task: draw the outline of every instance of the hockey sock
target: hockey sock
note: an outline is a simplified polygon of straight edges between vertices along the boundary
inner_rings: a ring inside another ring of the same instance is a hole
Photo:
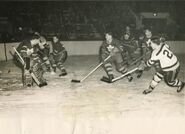
[[[150,84],[150,87],[154,89],[162,79],[164,77],[161,75],[162,74],[156,73],[153,78],[153,79]]]

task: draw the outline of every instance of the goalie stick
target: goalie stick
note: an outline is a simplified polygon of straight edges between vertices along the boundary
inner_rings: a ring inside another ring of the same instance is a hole
[[[93,73],[101,66],[105,63],[103,62],[105,62],[111,57],[110,54],[107,58],[98,65],[90,72],[83,78],[80,80],[78,80],[72,79],[71,82],[80,83],[84,81],[86,79]]]
[[[20,54],[13,45],[12,47],[17,55],[18,55],[20,61],[23,66],[25,66],[25,62]],[[31,75],[33,79],[40,88],[41,86],[41,84],[37,78],[34,74],[33,72],[29,71],[29,72]]]

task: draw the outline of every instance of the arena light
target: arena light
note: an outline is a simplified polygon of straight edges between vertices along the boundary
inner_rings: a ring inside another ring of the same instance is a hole
[[[153,13],[153,16],[157,16],[157,13]]]

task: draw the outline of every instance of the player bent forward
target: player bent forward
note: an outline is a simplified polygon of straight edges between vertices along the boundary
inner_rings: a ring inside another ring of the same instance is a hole
[[[15,52],[14,59],[14,60],[19,61],[15,63],[21,63],[21,66],[20,64],[16,64],[22,69],[22,77],[23,85],[26,86],[32,86],[33,84],[33,80],[36,82],[39,87],[41,87],[47,85],[46,81],[43,77],[43,71],[41,65],[41,61],[37,53],[40,46],[41,48],[44,43],[45,45],[45,42],[42,42],[39,37],[40,36],[35,36],[30,40],[26,40],[22,41],[16,49],[20,56],[16,53]],[[24,60],[24,63],[20,62],[22,61],[21,58]]]
[[[45,37],[41,36],[38,32],[37,34],[40,38],[39,39],[43,42],[47,42],[45,44],[43,44],[40,48],[39,46],[38,53],[38,54],[41,60],[42,64],[42,68],[44,72],[49,73],[47,72],[52,72],[53,71],[51,67],[51,64],[49,59],[50,49],[50,45],[48,44]]]
[[[100,59],[101,63],[102,62],[110,55],[111,55],[111,58],[103,64],[103,67],[107,74],[109,78],[109,81],[113,81],[111,80],[114,79],[113,69],[112,64],[113,63],[115,64],[116,68],[117,71],[123,74],[127,72],[127,62],[124,60],[123,59],[122,55],[124,50],[123,49],[121,45],[121,42],[117,40],[112,37],[112,33],[111,32],[107,32],[105,35],[106,40],[104,41],[103,42],[101,46],[100,47],[99,53]],[[131,79],[133,79],[131,75],[127,75],[128,80],[131,81],[133,80]]]
[[[63,76],[67,75],[67,72],[64,66],[64,64],[67,58],[68,57],[67,52],[64,46],[62,46],[64,45],[60,43],[59,37],[55,36],[53,37],[52,48],[52,53],[50,55],[50,60],[52,67],[55,73],[57,68],[61,71],[60,72],[59,76]]]
[[[152,52],[151,57],[148,61],[144,62],[139,66],[139,70],[144,70],[144,68],[149,67],[150,67],[156,63],[157,62],[159,62],[159,68],[156,69],[156,72],[152,80],[148,89],[144,90],[143,94],[147,94],[153,91],[154,89],[163,78],[165,82],[166,82],[168,86],[175,87],[177,87],[177,92],[180,92],[184,87],[185,83],[177,79],[178,74],[180,70],[180,64],[177,58],[172,52],[167,44],[161,42],[159,38],[160,37],[155,36],[153,38],[152,36],[150,43],[149,42],[151,49],[152,47]]]

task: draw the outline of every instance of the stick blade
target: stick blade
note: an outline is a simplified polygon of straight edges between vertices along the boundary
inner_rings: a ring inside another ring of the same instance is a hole
[[[112,83],[112,81],[108,78],[104,76],[100,79],[100,80],[107,83]]]
[[[80,83],[81,81],[80,80],[76,80],[72,79],[71,82],[76,83]]]

